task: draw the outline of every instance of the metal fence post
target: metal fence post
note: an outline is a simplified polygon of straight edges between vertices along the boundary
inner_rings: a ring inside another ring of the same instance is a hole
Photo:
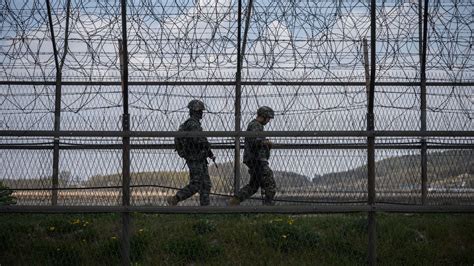
[[[251,15],[253,2],[254,1],[250,0],[249,1],[247,8],[246,18],[244,32],[242,39],[241,32],[241,25],[242,1],[240,0],[238,2],[238,36],[237,61],[236,84],[236,89],[235,112],[235,132],[241,132],[241,76],[243,61],[245,54],[246,45]],[[239,191],[240,185],[241,172],[240,163],[240,137],[239,135],[235,137],[234,169],[234,195]]]
[[[236,85],[235,96],[236,94],[235,103],[235,123],[234,128],[236,132],[241,132],[241,63],[242,65],[241,56],[241,17],[242,9],[241,11],[242,4],[242,0],[238,0],[238,18],[237,41],[237,62],[236,81]],[[240,178],[241,174],[240,163],[240,136],[235,137],[234,162],[234,185],[233,183],[234,194],[237,194],[240,188]]]
[[[54,131],[57,132],[60,130],[60,120],[61,98],[61,71],[59,70],[58,53],[56,44],[53,24],[52,19],[50,0],[46,1],[47,6],[48,18],[53,49],[55,63],[56,69],[56,76],[55,99],[54,126]],[[52,184],[52,190],[51,205],[57,205],[58,194],[59,172],[59,136],[54,136],[53,145],[53,161]]]
[[[376,0],[371,0],[371,65],[370,71],[371,69],[368,100],[367,125],[367,132],[374,132],[375,127],[374,124],[374,103],[376,68]],[[376,194],[375,189],[375,136],[368,136],[367,138],[368,146],[367,155],[368,163],[367,161],[368,179],[368,205],[374,207]],[[368,265],[376,265],[376,213],[372,208],[368,213]]]
[[[128,65],[127,34],[126,11],[126,0],[121,0],[122,37],[123,41],[119,40],[121,75],[121,80],[123,100],[123,111],[122,124],[124,132],[129,132],[130,130],[129,110],[128,105],[129,100],[128,93]],[[122,205],[126,207],[130,206],[130,136],[124,136],[123,139],[122,174]],[[125,210],[122,214],[122,230],[121,249],[122,265],[130,265],[130,214]]]
[[[70,10],[71,2],[72,1],[68,0],[67,5],[66,18],[65,33],[64,48],[62,57],[59,60],[58,55],[57,45],[56,43],[52,18],[51,5],[49,0],[45,1],[47,6],[48,20],[52,43],[55,63],[56,70],[55,93],[55,100],[54,123],[54,132],[58,133],[60,130],[61,99],[62,83],[62,70],[67,53],[68,47],[69,26]],[[53,161],[52,184],[52,188],[51,205],[57,205],[58,198],[59,176],[59,136],[54,136],[53,145]]]
[[[421,121],[421,125],[420,128],[421,132],[425,132],[427,128],[426,113],[426,60],[427,38],[427,30],[428,8],[428,0],[425,0],[424,6],[423,21],[423,29],[421,33],[421,21],[419,22],[420,49],[421,53],[420,57],[420,66],[421,70],[420,77],[421,81],[420,90],[420,105],[421,113],[420,117]],[[427,198],[427,145],[426,138],[422,136],[421,141],[421,174],[422,196],[422,205],[426,204]],[[422,4],[422,0],[419,0],[419,19],[421,20]]]

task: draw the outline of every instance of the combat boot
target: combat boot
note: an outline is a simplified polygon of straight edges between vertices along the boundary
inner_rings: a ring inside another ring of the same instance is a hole
[[[233,197],[228,201],[228,205],[231,206],[236,206],[240,205],[240,201],[241,202],[239,198],[235,197]]]
[[[167,201],[169,207],[170,206],[176,206],[178,204],[179,200],[176,196],[172,196],[168,197],[166,201]]]

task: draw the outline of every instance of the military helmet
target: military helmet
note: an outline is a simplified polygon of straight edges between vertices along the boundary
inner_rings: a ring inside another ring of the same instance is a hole
[[[203,102],[195,99],[190,101],[187,106],[191,111],[201,111],[205,110],[205,106]]]
[[[257,109],[257,115],[260,116],[267,118],[274,118],[274,113],[273,109],[267,106],[263,106]]]

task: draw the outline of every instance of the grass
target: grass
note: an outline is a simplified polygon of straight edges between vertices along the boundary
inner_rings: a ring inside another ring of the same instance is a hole
[[[133,265],[365,265],[367,255],[367,223],[365,215],[353,214],[310,215],[300,216],[274,215],[164,215],[133,213],[132,217],[131,258]],[[0,265],[120,265],[120,246],[121,216],[117,214],[82,214],[73,215],[51,214],[0,214]],[[377,214],[377,252],[379,265],[472,265],[474,260],[474,215],[433,214],[413,215],[395,214]]]

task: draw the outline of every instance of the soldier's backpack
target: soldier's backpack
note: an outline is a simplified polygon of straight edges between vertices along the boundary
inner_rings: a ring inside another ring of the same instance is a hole
[[[182,137],[176,137],[175,136],[174,141],[175,150],[181,158],[185,158],[186,154],[185,148],[186,146],[186,138]]]
[[[184,137],[175,137],[174,140],[174,144],[175,150],[181,158],[185,158],[186,154],[187,154],[186,152],[187,142],[186,144],[187,139]],[[180,126],[178,130],[179,131],[184,131],[183,126]]]

